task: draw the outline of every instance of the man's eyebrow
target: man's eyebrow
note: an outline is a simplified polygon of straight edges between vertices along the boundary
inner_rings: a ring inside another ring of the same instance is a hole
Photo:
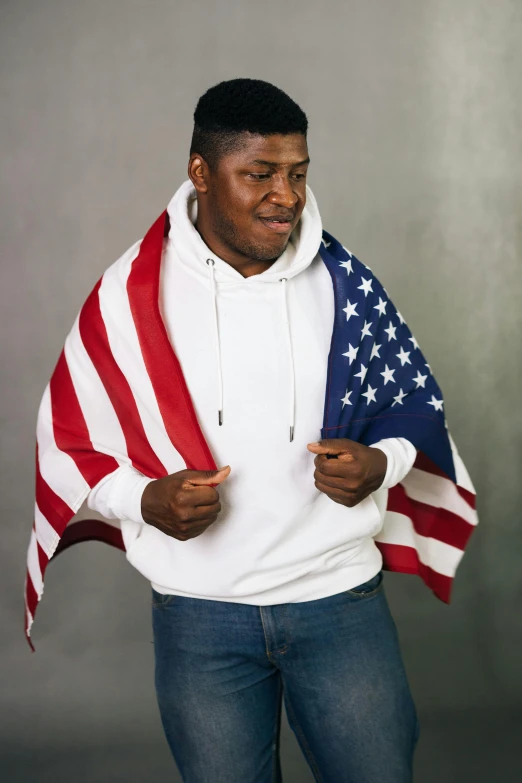
[[[264,165],[272,167],[277,168],[284,164],[262,160],[260,159],[256,159],[249,162],[252,164],[259,165]],[[294,167],[295,167],[311,163],[310,162],[310,158],[309,157],[292,165]]]

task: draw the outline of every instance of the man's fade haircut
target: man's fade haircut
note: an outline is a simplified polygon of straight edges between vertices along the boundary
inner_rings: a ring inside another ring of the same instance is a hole
[[[196,153],[202,156],[211,169],[215,169],[221,157],[241,147],[243,141],[242,136],[245,132],[266,136],[274,134],[301,134],[306,138],[308,127],[308,120],[302,109],[284,91],[269,83],[261,80],[245,78],[239,78],[222,82],[212,87],[199,98],[194,114],[194,127],[190,149],[190,154]]]

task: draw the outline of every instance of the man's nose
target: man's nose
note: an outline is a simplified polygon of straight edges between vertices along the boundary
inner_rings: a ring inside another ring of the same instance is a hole
[[[272,184],[272,189],[268,197],[270,203],[279,205],[288,209],[292,209],[298,201],[298,196],[293,189],[293,184],[285,175],[274,177]]]

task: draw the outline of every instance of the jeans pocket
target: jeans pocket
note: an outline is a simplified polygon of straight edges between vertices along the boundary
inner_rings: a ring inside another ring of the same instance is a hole
[[[365,598],[377,594],[382,588],[383,574],[382,569],[379,573],[369,580],[355,587],[345,591],[345,594],[359,598]]]
[[[169,605],[176,596],[173,594],[162,594],[158,592],[152,588],[152,604],[154,608],[163,608]]]

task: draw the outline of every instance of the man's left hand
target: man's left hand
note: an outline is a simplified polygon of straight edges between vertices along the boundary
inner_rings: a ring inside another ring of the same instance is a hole
[[[316,443],[309,443],[306,448],[317,455],[314,461],[316,468],[314,474],[315,486],[334,501],[348,507],[353,507],[381,486],[385,476],[387,467],[387,458],[383,451],[378,448],[371,448],[348,439],[324,439]],[[334,455],[336,458],[328,458],[327,455]]]

